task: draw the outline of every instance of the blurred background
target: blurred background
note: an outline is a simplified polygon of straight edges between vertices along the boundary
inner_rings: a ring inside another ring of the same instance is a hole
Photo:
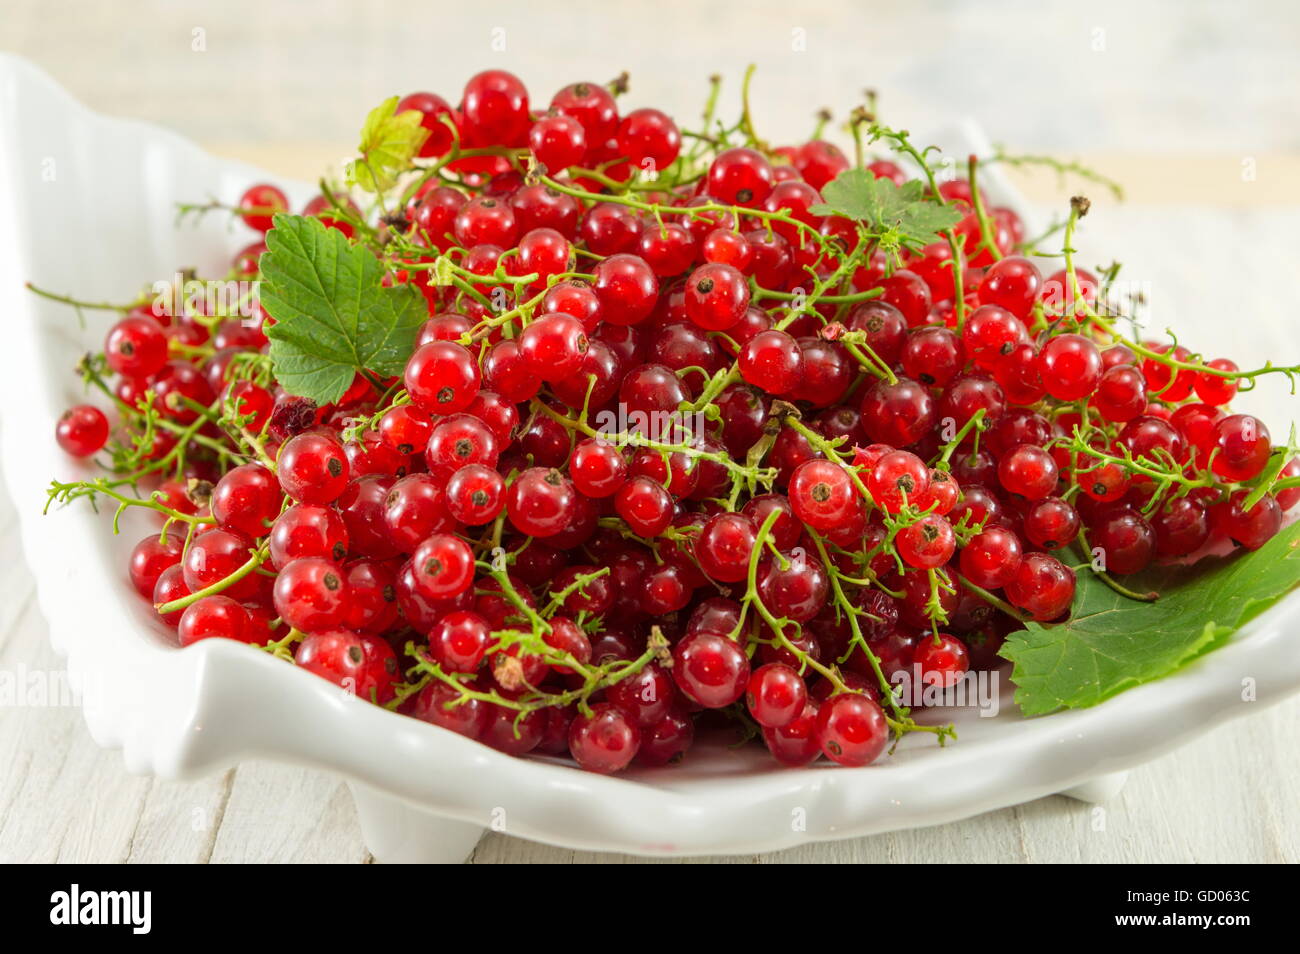
[[[1087,161],[1125,180],[1134,201],[1252,204],[1300,200],[1300,7],[1289,0],[1094,0],[1088,4],[1044,3],[1039,0],[923,0],[886,4],[836,0],[655,0],[451,3],[416,0],[303,0],[198,2],[146,0],[123,4],[5,0],[0,48],[31,58],[96,110],[158,122],[223,152],[236,153],[286,175],[315,176],[352,150],[365,111],[390,94],[428,88],[455,103],[466,78],[485,67],[509,68],[528,84],[535,104],[544,106],[559,87],[575,80],[607,81],[627,70],[632,84],[625,103],[658,106],[686,121],[699,115],[710,73],[725,77],[721,116],[738,109],[739,82],[747,63],[758,64],[754,93],[756,123],[763,137],[779,142],[809,135],[820,107],[843,121],[868,87],[878,92],[880,118],[896,126],[927,129],[959,116],[978,117],[993,140],[1019,152],[1045,151]],[[1041,173],[1025,185],[1032,195],[1045,197],[1056,184]],[[1243,181],[1246,159],[1256,175]]]

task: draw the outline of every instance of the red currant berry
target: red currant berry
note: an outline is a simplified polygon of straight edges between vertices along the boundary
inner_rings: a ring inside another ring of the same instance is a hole
[[[573,721],[569,733],[569,751],[582,769],[603,774],[612,774],[625,768],[636,754],[641,744],[641,731],[625,713],[611,703],[599,703],[591,707],[590,715],[579,714]]]
[[[764,202],[775,184],[772,169],[766,158],[756,151],[748,148],[738,147],[725,150],[717,155],[710,165],[707,178],[707,193],[722,203],[755,207]]]
[[[773,395],[785,394],[793,390],[799,382],[803,364],[802,351],[793,337],[783,331],[770,330],[759,333],[749,340],[741,350],[738,359],[740,373],[746,382]]]
[[[750,675],[749,659],[736,641],[706,631],[685,636],[674,648],[673,677],[679,689],[691,700],[706,708],[722,708],[735,702],[744,694]]]
[[[412,110],[421,112],[421,126],[429,133],[417,154],[422,158],[441,157],[449,152],[454,140],[453,131],[441,117],[455,120],[452,108],[441,96],[427,92],[417,92],[406,95],[398,103],[396,109],[397,114]]]
[[[282,496],[274,476],[261,464],[246,464],[231,469],[217,483],[212,493],[211,504],[212,515],[222,528],[237,531],[253,538],[264,536],[281,510]]]
[[[462,467],[453,473],[446,484],[446,502],[448,511],[454,519],[467,526],[480,526],[493,521],[505,506],[505,479],[491,468],[475,462]]]
[[[288,200],[284,193],[274,185],[258,184],[247,189],[240,198],[238,204],[242,218],[249,227],[261,232],[268,232],[273,226],[273,215],[288,211]]]
[[[305,633],[320,632],[339,626],[347,612],[347,589],[346,576],[336,563],[315,556],[291,561],[279,573],[276,579],[273,594],[276,612],[288,625]]]
[[[65,452],[75,457],[88,457],[98,452],[107,442],[110,430],[107,418],[99,409],[89,405],[80,405],[67,410],[59,419],[56,426],[56,441]]]
[[[463,346],[453,342],[437,341],[422,346],[413,354],[405,369],[405,386],[415,404],[428,414],[445,415],[465,410],[480,390],[480,373],[472,354]],[[499,393],[503,390],[499,387],[494,387]]]
[[[1062,401],[1074,401],[1089,396],[1096,388],[1101,378],[1102,366],[1100,353],[1094,343],[1079,334],[1064,334],[1049,339],[1043,346],[1038,357],[1038,369],[1044,389],[1053,397]]]
[[[234,600],[222,595],[214,595],[201,598],[186,608],[180,618],[177,629],[181,646],[188,646],[202,639],[219,637],[244,642],[251,642],[251,621],[247,610]]]
[[[873,762],[882,754],[889,741],[888,724],[880,705],[867,696],[856,692],[845,692],[830,697],[819,709],[815,731],[821,751],[831,760],[843,765],[864,766]]]
[[[1074,572],[1055,558],[1047,554],[1032,552],[1025,555],[1014,578],[1005,584],[1004,590],[1010,602],[1031,614],[1035,620],[1042,622],[1052,621],[1062,616],[1069,608],[1074,596],[1076,583]]]
[[[754,720],[766,728],[778,728],[788,725],[800,716],[806,706],[808,697],[804,681],[794,669],[781,663],[770,663],[755,670],[748,682],[746,701],[747,707]]]
[[[732,327],[739,321],[749,305],[750,294],[748,285],[741,271],[727,264],[706,264],[696,269],[687,280],[685,302],[687,315],[699,327],[712,331],[721,331]]]
[[[557,470],[540,467],[532,467],[523,471],[510,486],[507,493],[507,514],[512,525],[522,533],[536,537],[547,537],[560,533],[570,525],[577,513],[577,494],[570,480]]]
[[[333,436],[316,432],[306,432],[292,437],[282,447],[278,456],[276,473],[281,489],[289,496],[300,503],[329,504],[337,500],[349,483],[351,469],[343,447]]]

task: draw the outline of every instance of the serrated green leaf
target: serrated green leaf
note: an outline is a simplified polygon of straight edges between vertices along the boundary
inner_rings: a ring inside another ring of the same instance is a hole
[[[261,304],[276,323],[266,329],[276,378],[289,393],[309,398],[320,404],[336,402],[350,386],[358,370],[370,370],[381,375],[400,375],[413,349],[418,330],[428,314],[424,298],[411,283],[382,287],[384,271],[379,261],[365,248],[351,244],[339,230],[328,228],[316,218],[278,214],[266,239],[268,250],[260,260],[263,277],[260,290]]]
[[[398,97],[394,95],[370,111],[364,124],[358,149],[362,157],[347,164],[348,181],[367,191],[374,192],[384,191],[395,185],[397,173],[409,167],[428,135],[428,130],[421,125],[422,114],[414,109],[396,113]]]
[[[825,203],[811,208],[813,214],[824,215],[834,214],[865,222],[877,233],[895,232],[908,245],[924,245],[939,240],[939,232],[956,224],[963,217],[955,209],[926,198],[923,183],[913,179],[900,186],[885,178],[878,178],[866,169],[849,169],[824,186],[822,193]]]
[[[1088,571],[1080,572],[1072,620],[1054,627],[1030,623],[1026,630],[1010,634],[999,653],[1014,663],[1015,701],[1027,715],[1095,705],[1131,687],[1169,675],[1227,641],[1229,636],[1300,583],[1300,522],[1285,528],[1257,551],[1201,560],[1193,566],[1167,566],[1124,579],[1125,586],[1138,591],[1153,590],[1162,595],[1154,604],[1135,601],[1116,593]]]

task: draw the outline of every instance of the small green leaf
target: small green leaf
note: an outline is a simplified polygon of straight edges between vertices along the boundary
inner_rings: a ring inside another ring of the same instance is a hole
[[[428,135],[428,131],[421,124],[422,114],[414,109],[396,113],[398,97],[394,95],[369,112],[363,127],[359,147],[361,158],[348,163],[348,181],[369,192],[385,191],[395,185],[397,173],[409,167]]]
[[[1088,571],[1080,572],[1072,619],[1066,623],[1049,627],[1034,623],[1008,637],[999,654],[1014,662],[1015,701],[1027,715],[1095,705],[1131,687],[1167,676],[1227,641],[1229,636],[1300,583],[1300,522],[1285,528],[1258,551],[1202,560],[1191,566],[1164,566],[1123,581],[1128,588],[1162,594],[1153,604],[1134,601],[1116,593]]]
[[[411,283],[382,287],[384,271],[379,261],[365,248],[350,244],[340,231],[326,227],[316,218],[278,214],[266,239],[268,248],[261,261],[263,277],[260,292],[261,303],[276,323],[267,328],[276,378],[289,393],[310,398],[320,404],[336,402],[349,387],[358,371],[370,370],[382,375],[401,375],[420,328],[428,313],[422,294]]]
[[[897,233],[906,245],[924,245],[939,240],[939,232],[956,224],[962,217],[957,210],[926,198],[924,185],[919,180],[911,180],[898,187],[889,179],[875,177],[870,171],[863,169],[849,169],[824,186],[822,192],[825,203],[810,209],[815,215],[835,214],[866,222],[872,230],[881,233]]]

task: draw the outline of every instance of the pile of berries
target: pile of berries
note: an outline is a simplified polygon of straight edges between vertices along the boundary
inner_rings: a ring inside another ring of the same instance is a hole
[[[1068,621],[1079,572],[1115,578],[1231,543],[1259,548],[1300,496],[1294,459],[1279,470],[1268,428],[1225,405],[1258,374],[1169,345],[1127,339],[1105,305],[1107,278],[1073,267],[1046,269],[1023,254],[1022,223],[1011,209],[990,207],[972,177],[937,183],[903,133],[859,126],[854,159],[822,139],[774,149],[755,138],[749,116],[684,134],[668,114],[646,107],[623,112],[609,87],[575,82],[537,110],[517,77],[494,69],[471,78],[457,106],[426,92],[404,98],[428,133],[394,189],[370,212],[332,188],[302,209],[379,258],[391,283],[418,286],[430,312],[399,379],[361,368],[340,400],[321,407],[278,386],[265,332],[276,319],[254,299],[238,314],[189,302],[133,304],[79,370],[114,403],[117,424],[91,405],[72,408],[56,425],[59,445],[78,458],[108,451],[111,475],[52,487],[52,499],[97,496],[156,511],[165,523],[131,553],[129,579],[185,646],[216,636],[255,644],[369,700],[515,754],[565,755],[598,773],[677,760],[689,751],[698,726],[737,726],[783,764],[869,764],[906,731],[948,732],[916,721],[895,689],[900,673],[949,687],[971,669],[995,668],[1004,636],[1028,622]],[[925,202],[952,211],[954,224],[921,245],[822,207],[822,188],[861,168],[899,188],[921,174]],[[262,234],[289,205],[277,187],[253,185],[231,211]],[[257,278],[261,241],[238,254],[226,279]],[[862,134],[894,144],[898,161],[861,154]],[[1064,245],[1087,204],[1074,200]],[[1244,506],[1261,479],[1274,487]]]

